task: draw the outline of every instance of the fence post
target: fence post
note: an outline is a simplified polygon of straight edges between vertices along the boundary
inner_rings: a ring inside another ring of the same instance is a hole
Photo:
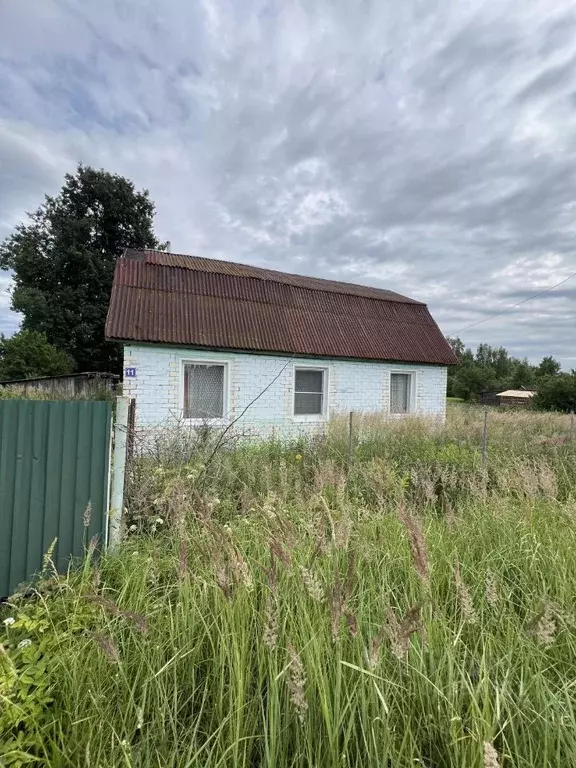
[[[349,472],[351,468],[353,455],[353,413],[351,410],[349,413],[348,436],[348,444],[347,471]]]
[[[484,423],[483,427],[482,448],[482,464],[484,468],[486,466],[487,458],[487,454],[488,420],[488,409],[486,408],[484,412]]]
[[[574,438],[574,412],[573,408],[570,412],[570,440],[572,441]]]
[[[120,543],[124,497],[124,487],[127,443],[128,439],[128,425],[130,401],[128,397],[118,396],[116,400],[116,412],[114,428],[114,439],[112,492],[110,501],[109,520],[108,550],[114,550]]]

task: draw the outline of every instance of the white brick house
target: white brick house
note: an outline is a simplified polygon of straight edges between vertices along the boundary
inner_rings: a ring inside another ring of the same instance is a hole
[[[447,365],[455,363],[453,353],[424,305],[395,293],[367,287],[303,277],[231,263],[152,251],[128,251],[117,264],[107,325],[107,337],[124,343],[124,394],[136,399],[137,426],[150,427],[179,423],[227,425],[235,420],[235,429],[250,434],[285,437],[321,430],[332,414],[350,412],[382,412],[398,418],[406,414],[420,414],[444,419]]]

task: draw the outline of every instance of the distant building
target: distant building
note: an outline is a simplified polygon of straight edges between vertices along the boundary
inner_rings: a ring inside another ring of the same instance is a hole
[[[24,397],[40,393],[53,396],[58,399],[68,398],[89,398],[103,392],[114,392],[119,382],[120,377],[114,374],[97,372],[86,372],[50,377],[40,377],[27,379],[9,380],[0,381],[0,387],[20,391]]]
[[[495,392],[481,392],[478,396],[478,403],[482,405],[493,406],[522,407],[525,408],[531,407],[533,398],[536,393],[536,390],[520,389],[511,389],[499,393]]]
[[[522,407],[531,407],[533,397],[537,392],[533,390],[520,389],[518,390],[507,390],[498,394],[499,404],[503,406]]]

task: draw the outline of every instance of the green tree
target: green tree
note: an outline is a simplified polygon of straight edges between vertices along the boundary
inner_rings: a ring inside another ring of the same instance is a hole
[[[514,389],[519,389],[523,387],[529,389],[535,386],[535,374],[534,367],[529,364],[527,360],[519,360],[514,367],[511,378],[511,387]]]
[[[561,370],[561,364],[552,356],[545,356],[542,360],[536,369],[536,377],[549,376],[555,376],[559,374]]]
[[[557,410],[566,412],[571,411],[576,411],[576,371],[569,373],[561,373],[555,376],[544,378],[539,385],[538,391],[534,399],[534,403],[535,407],[547,410]]]
[[[0,268],[13,270],[14,278],[12,308],[24,315],[23,329],[43,333],[49,342],[73,357],[77,369],[118,371],[120,367],[120,345],[105,341],[104,328],[115,264],[125,248],[159,247],[153,232],[154,207],[147,190],[137,192],[132,182],[118,175],[80,165],[74,175],[67,174],[62,189],[56,197],[46,196],[43,204],[0,245]]]
[[[467,400],[471,400],[479,393],[483,391],[493,391],[496,387],[496,376],[493,370],[487,365],[480,365],[476,363],[466,363],[457,370],[452,386],[452,391],[455,397],[459,397]]]
[[[5,380],[31,378],[45,376],[53,376],[71,373],[73,369],[73,361],[67,353],[51,345],[43,334],[34,331],[22,330],[6,340],[5,336],[0,336],[0,379]]]

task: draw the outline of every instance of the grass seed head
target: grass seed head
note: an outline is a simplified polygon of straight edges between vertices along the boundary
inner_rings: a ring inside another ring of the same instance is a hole
[[[429,586],[430,580],[430,570],[428,550],[425,537],[420,524],[415,517],[404,508],[403,504],[399,504],[397,508],[397,516],[408,534],[413,565],[418,575],[425,586]]]
[[[325,595],[324,594],[324,590],[320,581],[316,575],[306,567],[302,566],[300,570],[303,582],[306,587],[308,593],[313,600],[320,603],[324,602]]]
[[[548,604],[540,612],[533,623],[532,629],[532,633],[537,642],[544,647],[549,647],[554,643],[557,627],[555,616],[551,606]]]
[[[303,722],[308,708],[308,703],[305,696],[306,678],[305,671],[300,656],[296,651],[293,645],[289,644],[288,649],[289,665],[287,673],[287,680],[290,700],[295,711],[301,722]]]
[[[485,597],[486,601],[491,608],[496,609],[500,603],[500,595],[496,578],[492,572],[488,572],[486,576],[485,593]]]
[[[422,627],[421,616],[421,607],[418,605],[409,609],[404,616],[401,621],[398,621],[392,608],[389,605],[388,612],[387,632],[391,643],[391,649],[394,656],[401,660],[405,658],[409,650],[411,636],[415,633],[420,631]]]
[[[289,552],[276,540],[270,538],[269,543],[269,548],[271,555],[283,564],[286,568],[290,569],[292,566],[292,560]]]
[[[347,610],[345,613],[347,623],[350,633],[354,637],[358,637],[360,633],[358,624],[357,619],[355,615],[352,611]]]
[[[484,759],[483,764],[484,768],[500,768],[499,758],[498,753],[494,747],[490,742],[484,742]]]
[[[93,633],[94,640],[105,654],[111,663],[119,663],[120,657],[118,649],[112,638],[108,635],[100,633]]]
[[[233,577],[237,585],[243,585],[249,592],[254,588],[252,572],[242,553],[236,548],[234,548],[230,556],[230,566]]]
[[[278,644],[279,628],[278,605],[275,599],[268,596],[266,604],[265,615],[266,618],[263,635],[263,639],[265,644],[271,651],[276,649]]]
[[[460,610],[461,616],[464,621],[469,624],[476,624],[478,621],[478,616],[475,610],[471,595],[461,576],[460,566],[458,558],[456,558],[454,566],[454,574]]]

